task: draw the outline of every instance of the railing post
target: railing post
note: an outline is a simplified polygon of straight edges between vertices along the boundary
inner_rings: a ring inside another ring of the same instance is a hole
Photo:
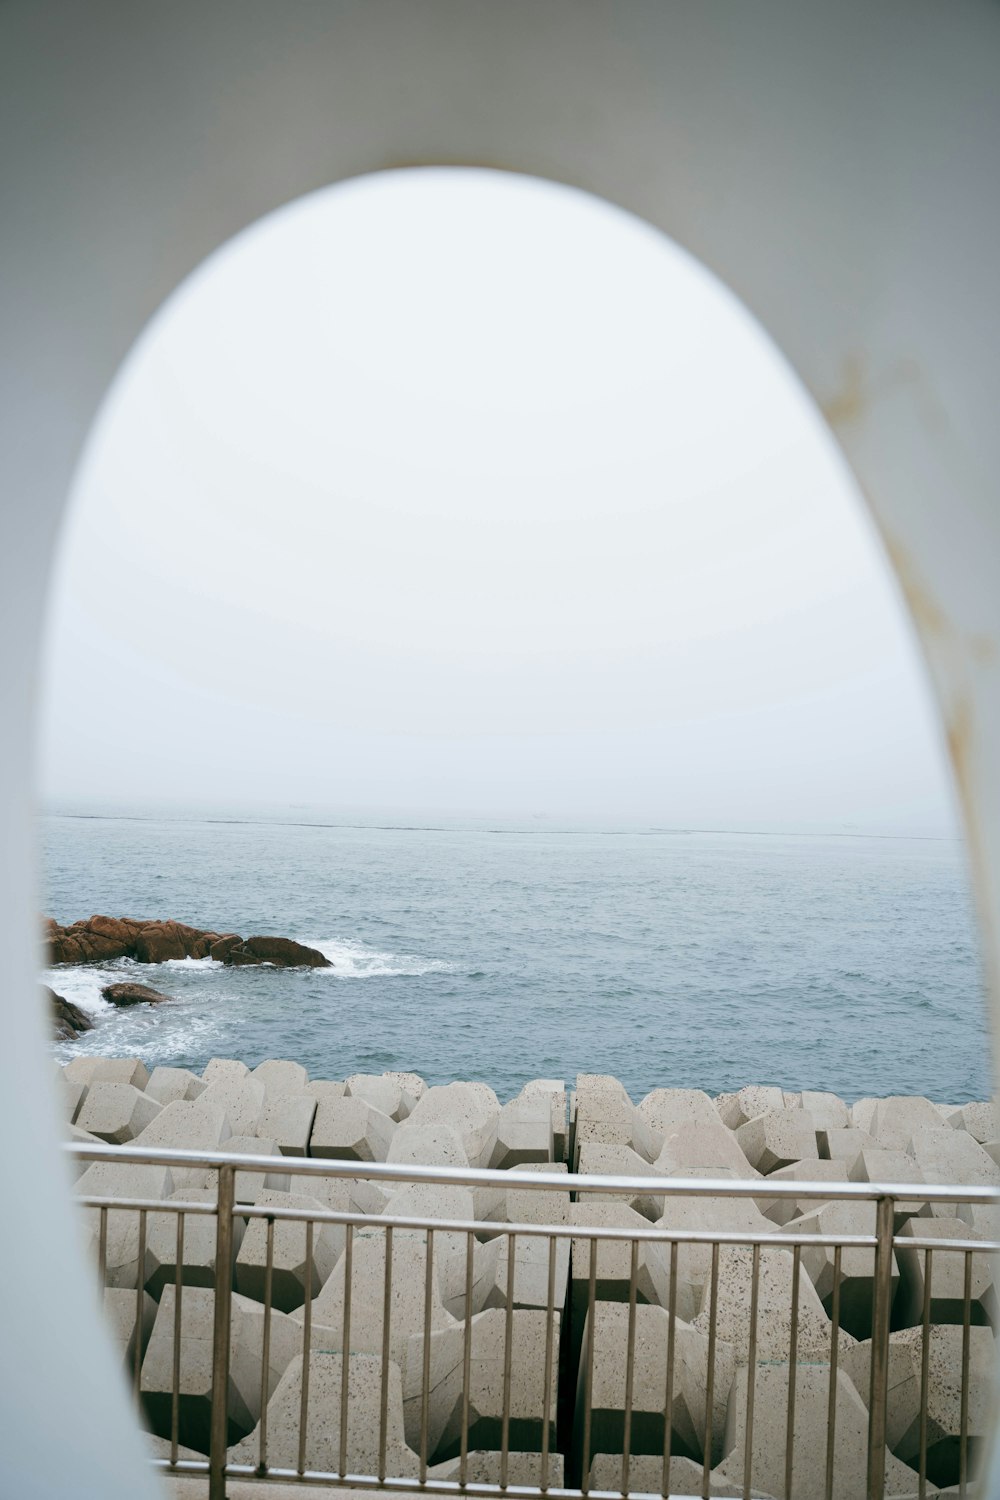
[[[877,1206],[870,1392],[868,1487],[869,1500],[883,1500],[885,1475],[887,1395],[894,1229],[894,1199],[889,1195],[878,1198]]]
[[[218,1168],[216,1252],[215,1261],[215,1280],[209,1470],[209,1500],[225,1500],[225,1471],[228,1441],[228,1403],[235,1191],[235,1168],[228,1163]]]

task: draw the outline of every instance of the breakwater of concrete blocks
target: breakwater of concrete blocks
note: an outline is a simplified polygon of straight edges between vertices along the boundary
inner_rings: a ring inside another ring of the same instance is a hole
[[[985,1199],[1000,1183],[1000,1118],[992,1102],[943,1105],[912,1096],[844,1102],[835,1095],[754,1085],[714,1099],[699,1090],[657,1088],[637,1104],[611,1076],[533,1081],[505,1105],[481,1082],[431,1087],[409,1072],[315,1081],[296,1062],[212,1060],[201,1075],[126,1059],[78,1058],[61,1070],[58,1082],[69,1137],[79,1144],[198,1150],[268,1158],[267,1170],[236,1171],[231,1264],[217,1266],[216,1171],[212,1166],[74,1161],[77,1196],[107,1205],[81,1209],[113,1333],[159,1457],[205,1458],[210,1440],[213,1317],[219,1275],[232,1290],[226,1436],[231,1464],[277,1468],[533,1486],[570,1484],[636,1492],[738,1494],[853,1497],[867,1495],[873,1356],[881,1296],[886,1340],[885,1493],[897,1497],[970,1484],[990,1429],[997,1293],[989,1244],[1000,1236],[997,1203],[943,1199],[935,1185],[961,1186]],[[887,1254],[877,1272],[875,1198],[837,1196],[842,1185],[896,1184]],[[384,1168],[494,1168],[491,1180],[440,1184],[380,1175]],[[585,1191],[568,1173],[608,1180],[608,1191]],[[155,1204],[144,1213],[112,1206],[131,1197]],[[705,1197],[698,1180],[720,1184]]]

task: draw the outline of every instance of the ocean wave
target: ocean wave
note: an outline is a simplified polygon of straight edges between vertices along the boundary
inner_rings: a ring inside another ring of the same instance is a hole
[[[116,1011],[116,1007],[102,997],[102,987],[122,981],[122,967],[108,968],[97,968],[90,966],[52,968],[42,971],[41,982],[53,989],[56,993],[91,1015],[98,1015]]]
[[[418,977],[433,973],[448,973],[453,971],[455,966],[445,961],[412,954],[375,950],[359,942],[337,939],[300,939],[321,952],[331,961],[332,969],[316,970],[316,974],[327,974],[335,978],[363,979],[377,977]]]
[[[187,957],[183,958],[167,960],[156,966],[160,968],[205,970],[220,969],[226,966],[222,962],[208,957],[200,958]],[[143,966],[147,971],[150,967],[148,964]]]

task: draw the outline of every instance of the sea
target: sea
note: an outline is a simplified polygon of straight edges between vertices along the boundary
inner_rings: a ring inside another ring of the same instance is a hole
[[[214,930],[289,936],[319,948],[332,961],[330,969],[226,968],[210,961],[50,968],[43,980],[93,1015],[94,1031],[52,1048],[61,1062],[83,1053],[139,1056],[147,1063],[202,1068],[212,1056],[237,1057],[252,1066],[269,1057],[296,1059],[321,1079],[392,1069],[414,1070],[431,1083],[483,1079],[505,1100],[533,1077],[573,1080],[579,1072],[615,1074],[636,1102],[658,1085],[730,1091],[752,1081],[838,1092],[843,1098],[913,1093],[947,1103],[989,1097],[990,1059],[983,986],[964,850],[951,839],[554,827],[537,823],[353,821],[299,809],[247,815],[159,810],[50,812],[40,820],[46,913],[64,924],[97,913],[181,921]],[[128,976],[169,993],[170,1003],[118,1011],[101,998],[102,986]]]

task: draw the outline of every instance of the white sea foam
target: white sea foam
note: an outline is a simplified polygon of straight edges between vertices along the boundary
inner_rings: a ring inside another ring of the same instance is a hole
[[[117,1008],[103,998],[101,991],[103,987],[122,980],[122,968],[109,968],[82,967],[62,967],[43,971],[42,982],[64,998],[93,1016],[113,1011]]]
[[[200,958],[187,957],[180,959],[166,960],[156,968],[184,969],[194,969],[201,970],[220,969],[224,967],[222,963],[209,957]],[[144,969],[149,972],[151,966],[143,965]]]
[[[322,952],[334,966],[327,970],[316,970],[336,978],[363,979],[377,977],[415,977],[438,972],[451,972],[454,966],[446,961],[410,954],[375,950],[359,942],[339,939],[299,939]]]

